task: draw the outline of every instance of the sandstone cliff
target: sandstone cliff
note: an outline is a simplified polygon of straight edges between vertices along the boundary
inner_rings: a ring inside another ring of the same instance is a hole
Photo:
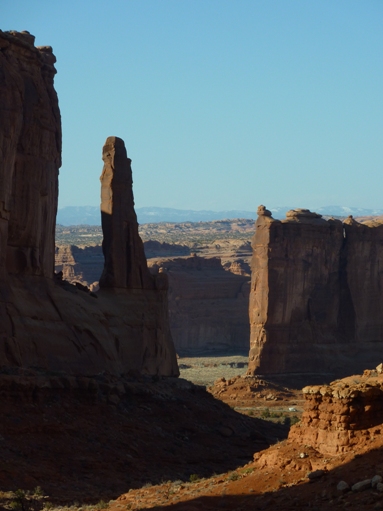
[[[182,258],[150,260],[151,271],[167,275],[169,282],[169,290],[168,294],[170,323],[174,343],[179,354],[189,354],[208,350],[217,351],[223,351],[232,350],[237,351],[248,350],[249,328],[248,317],[249,275],[236,274],[224,269],[219,258],[205,258],[195,256]],[[238,271],[239,263],[233,267]]]
[[[284,221],[274,220],[269,211],[262,206],[258,210],[255,234],[253,240],[252,279],[249,310],[251,331],[249,372],[255,374],[312,372],[342,375],[360,371],[365,367],[376,363],[383,345],[383,308],[381,298],[382,281],[380,269],[383,259],[383,228],[363,226],[350,218],[343,223],[338,220],[323,220],[321,216],[306,210],[291,210]]]
[[[108,287],[96,297],[54,277],[55,242],[54,236],[61,148],[61,126],[57,97],[53,87],[54,67],[55,58],[50,47],[34,48],[34,37],[28,33],[0,32],[0,86],[2,101],[0,112],[0,195],[0,366],[38,367],[55,371],[60,370],[75,374],[93,374],[102,371],[119,374],[132,370],[151,374],[178,375],[178,369],[168,321],[166,295],[167,282],[164,276],[152,277],[147,269],[134,212],[130,170],[123,158],[114,162],[116,175],[121,176],[128,169],[123,191],[112,198],[112,218],[130,222],[126,248],[118,246],[119,240],[112,228],[105,227],[106,246],[113,256],[112,275],[117,277],[108,282]],[[114,152],[113,140],[118,146],[116,152],[120,155],[121,141],[112,137],[109,141],[108,151]]]
[[[61,164],[61,123],[57,97],[53,84],[55,58],[49,46],[34,48],[34,37],[27,32],[0,32],[0,93],[1,97],[0,120],[0,151],[1,157],[0,180],[0,260],[1,275],[3,279],[7,271],[18,274],[52,276],[54,261],[54,253],[51,248],[54,243],[55,222],[58,194],[58,170]]]

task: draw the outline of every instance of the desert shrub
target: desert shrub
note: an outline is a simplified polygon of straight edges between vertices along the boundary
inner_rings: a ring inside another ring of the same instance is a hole
[[[233,472],[229,475],[228,479],[232,481],[238,480],[240,477],[240,476],[237,472]]]
[[[291,417],[290,424],[293,425],[299,422],[301,420],[295,415]]]
[[[102,510],[108,508],[109,504],[103,500],[100,500],[94,507],[95,510]]]
[[[198,474],[191,474],[189,478],[190,483],[191,482],[195,482],[199,481],[200,478]]]
[[[299,422],[300,419],[295,415],[291,417],[287,416],[284,419],[283,424],[290,427],[298,422]]]
[[[261,416],[263,418],[270,418],[271,415],[270,412],[269,408],[266,408],[266,409],[262,411]]]

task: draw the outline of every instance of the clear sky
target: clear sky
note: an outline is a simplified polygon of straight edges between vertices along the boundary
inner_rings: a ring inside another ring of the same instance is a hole
[[[27,30],[36,36],[36,45],[51,45],[57,58],[55,85],[58,92],[63,126],[63,163],[60,173],[60,206],[97,205],[99,201],[102,145],[108,136],[115,135],[124,139],[132,162],[136,207],[155,206],[188,209],[228,210],[233,209],[255,210],[260,203],[271,206],[317,207],[331,204],[383,209],[383,0],[110,0],[17,0],[1,2],[1,30]]]

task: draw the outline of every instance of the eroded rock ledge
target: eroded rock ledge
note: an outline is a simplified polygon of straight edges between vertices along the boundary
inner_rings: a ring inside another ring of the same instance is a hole
[[[381,434],[383,426],[383,381],[382,366],[380,365],[377,370],[364,372],[362,376],[356,375],[335,381],[329,385],[304,387],[303,392],[305,400],[305,406],[301,422],[290,430],[289,439],[300,443],[309,445],[323,454],[334,454],[348,452],[355,445],[361,446],[366,445],[377,436]]]

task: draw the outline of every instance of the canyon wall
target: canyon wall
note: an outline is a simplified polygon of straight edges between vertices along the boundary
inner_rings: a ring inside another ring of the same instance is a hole
[[[275,220],[264,206],[260,206],[253,239],[252,278],[249,309],[250,317],[250,349],[249,374],[297,373],[326,373],[343,375],[361,371],[364,367],[378,364],[383,344],[383,303],[381,296],[383,285],[383,226],[368,227],[349,218],[344,222],[331,219],[326,221],[315,213],[300,209],[288,211],[286,221]]]
[[[169,284],[168,295],[170,327],[175,348],[179,354],[193,354],[205,351],[247,351],[249,347],[248,303],[250,286],[250,269],[245,261],[238,259],[222,265],[219,257],[159,257],[165,253],[184,252],[186,247],[171,244],[148,241],[144,243],[145,252],[153,256],[148,261],[150,271],[155,275],[167,277]],[[97,284],[103,268],[104,261],[101,246],[79,248],[75,246],[56,246],[56,272],[63,271],[63,278],[73,283],[79,282],[92,288]]]
[[[241,274],[239,264],[232,264],[237,274],[224,269],[219,258],[215,257],[207,258],[193,256],[191,257],[153,260],[149,261],[152,272],[167,275],[169,283],[168,299],[169,303],[169,315],[172,334],[177,352],[182,355],[193,354],[206,351],[233,351],[240,352],[249,350],[249,340],[248,303],[250,277],[243,269]]]
[[[55,272],[63,272],[63,279],[72,283],[79,282],[87,286],[98,283],[104,267],[104,257],[101,245],[79,247],[75,245],[61,245],[55,247]],[[172,244],[149,240],[143,243],[144,250],[146,258],[161,257],[168,257],[180,255],[190,255],[190,249],[182,245]]]
[[[0,88],[2,100],[0,108],[0,366],[37,367],[51,371],[63,371],[73,374],[94,374],[104,371],[117,374],[133,371],[147,374],[177,376],[179,372],[169,326],[167,307],[167,281],[164,275],[152,276],[147,268],[134,210],[130,164],[122,140],[110,136],[104,149],[104,177],[109,161],[114,165],[109,191],[103,182],[103,209],[107,208],[112,222],[104,224],[105,250],[107,263],[103,289],[96,295],[54,276],[55,250],[54,236],[58,194],[58,172],[61,162],[61,124],[57,98],[53,85],[55,58],[50,47],[34,48],[34,37],[27,32],[0,32]],[[124,186],[115,194],[114,184],[120,180]],[[104,199],[109,192],[110,203],[106,207]],[[121,244],[119,226],[124,237]]]

